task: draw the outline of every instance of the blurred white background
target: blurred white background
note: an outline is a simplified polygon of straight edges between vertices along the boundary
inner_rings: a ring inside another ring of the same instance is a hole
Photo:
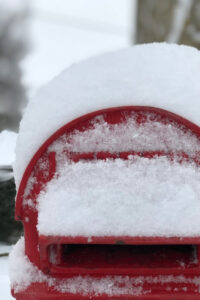
[[[0,175],[0,286],[1,296],[3,300],[11,299],[7,264],[8,260],[7,254],[10,250],[9,244],[14,243],[22,231],[19,223],[14,222],[14,209],[15,185],[12,172],[12,165],[14,158],[14,149],[20,122],[26,104],[39,87],[43,85],[72,64],[84,59],[109,51],[113,51],[133,44],[164,41],[195,46],[200,49],[200,0],[74,0],[0,0],[0,146],[1,150]]]
[[[24,81],[29,89],[29,91],[33,91],[42,85],[68,66],[73,63],[94,55],[124,47],[131,43],[131,37],[133,29],[133,20],[135,0],[70,0],[31,0],[30,6],[29,29],[29,38],[32,49],[25,58],[22,64],[24,72]]]

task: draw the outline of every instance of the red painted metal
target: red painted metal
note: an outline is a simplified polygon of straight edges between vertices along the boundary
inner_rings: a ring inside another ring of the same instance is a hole
[[[140,295],[127,295],[109,296],[104,294],[102,295],[95,295],[94,293],[91,295],[83,295],[78,293],[74,294],[70,293],[63,293],[59,292],[52,287],[48,287],[46,283],[32,283],[24,292],[20,292],[16,295],[13,291],[12,294],[18,300],[50,300],[48,299],[55,300],[84,300],[88,299],[99,300],[117,300],[121,299],[130,300],[132,299],[139,300],[196,300],[200,299],[197,289],[194,284],[190,283],[185,284],[181,283],[174,283],[168,284],[144,283],[143,288],[144,294]],[[166,290],[169,292],[165,293],[162,291]]]
[[[54,176],[56,171],[56,157],[55,152],[49,152],[47,148],[64,134],[73,132],[75,130],[83,131],[91,127],[91,122],[95,117],[102,116],[110,124],[115,124],[123,122],[132,112],[136,112],[138,125],[146,122],[148,112],[152,115],[152,119],[166,124],[171,123],[175,123],[181,126],[185,130],[189,130],[193,134],[200,138],[200,128],[196,125],[185,119],[172,113],[161,109],[151,107],[147,107],[129,106],[131,107],[118,107],[106,109],[90,113],[74,120],[61,128],[50,137],[40,148],[33,157],[25,171],[18,191],[16,203],[16,219],[22,221],[24,225],[25,239],[25,252],[29,259],[34,264],[45,273],[51,274],[57,278],[65,278],[70,276],[81,275],[102,276],[111,275],[150,276],[160,275],[165,276],[170,274],[175,275],[183,275],[193,277],[200,274],[200,237],[146,237],[116,236],[94,237],[42,236],[38,236],[37,227],[37,220],[38,214],[37,210],[24,202],[28,180],[32,176],[38,178],[29,191],[28,199],[31,199],[32,203],[36,204],[38,194]],[[132,251],[137,260],[141,260],[141,247],[137,248],[136,245],[163,245],[161,247],[165,247],[164,245],[183,245],[178,249],[183,249],[181,259],[185,260],[186,267],[177,267],[176,261],[179,254],[173,254],[172,248],[166,248],[166,253],[170,256],[166,259],[167,267],[153,265],[152,252],[148,253],[147,265],[138,266],[134,265],[130,266],[130,256],[127,251]],[[177,284],[171,283],[167,292],[164,285],[158,284],[151,288],[151,292],[141,297],[137,296],[121,295],[120,298],[127,299],[200,299],[200,295],[195,289],[191,283],[187,285],[187,292],[176,292]],[[89,299],[83,295],[63,294],[53,289],[42,283],[30,285],[23,293],[12,293],[18,300],[28,299]],[[166,156],[173,161],[174,153],[172,152],[165,153],[161,151],[139,153],[134,151],[117,153],[102,152],[94,153],[66,153],[66,156],[73,161],[77,162],[81,159],[91,160],[96,159],[116,158],[127,159],[129,155],[151,158],[158,156]],[[78,245],[74,248],[70,247],[76,251],[75,258],[79,257],[84,254],[83,245],[91,245],[87,247],[88,255],[94,260],[97,268],[88,267],[86,259],[82,266],[66,264],[63,260],[58,266],[49,261],[49,248],[56,249],[58,257],[61,257],[63,249],[67,245]],[[118,256],[121,252],[127,258],[125,265],[109,266],[108,259],[105,255],[111,248]],[[188,254],[183,252],[188,248],[184,245],[196,245],[196,250],[197,260],[196,264],[188,264],[187,257]],[[190,157],[186,152],[180,152],[175,154],[180,158],[180,163],[183,161],[195,161],[199,166],[200,160],[199,152],[194,157]],[[108,299],[107,295],[99,296],[91,296],[97,299]],[[101,268],[98,263],[99,259],[103,259]],[[124,247],[121,245],[135,245],[132,247]],[[104,249],[97,254],[99,248]],[[120,297],[113,297],[110,299],[117,299]],[[149,288],[147,284],[146,291]]]
[[[195,155],[190,157],[187,153],[183,152],[184,151],[173,153],[175,152],[169,151],[171,152],[157,151],[152,151],[137,152],[133,151],[116,153],[103,152],[102,150],[102,152],[98,152],[94,153],[93,152],[87,153],[76,153],[70,152],[66,153],[67,157],[73,162],[77,162],[81,160],[93,160],[97,159],[98,160],[115,159],[120,158],[118,159],[128,160],[129,157],[142,157],[152,159],[150,158],[163,157],[161,156],[166,157],[170,160],[172,161],[176,160],[176,162],[181,162],[179,163],[186,162],[193,162],[197,164],[199,166],[200,162],[199,159],[199,155]],[[53,154],[52,151],[51,154]]]

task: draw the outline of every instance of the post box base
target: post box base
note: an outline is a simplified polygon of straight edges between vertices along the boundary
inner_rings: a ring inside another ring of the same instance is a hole
[[[156,283],[146,286],[142,289],[141,293],[137,294],[127,294],[119,293],[118,295],[104,294],[95,294],[95,292],[88,294],[80,294],[64,293],[57,291],[52,287],[48,287],[46,283],[33,283],[25,290],[21,292],[15,292],[12,290],[13,297],[17,300],[92,300],[120,300],[118,299],[127,300],[133,300],[131,299],[140,300],[200,300],[200,291],[197,287],[192,284],[184,284],[184,286],[181,284],[167,284]]]

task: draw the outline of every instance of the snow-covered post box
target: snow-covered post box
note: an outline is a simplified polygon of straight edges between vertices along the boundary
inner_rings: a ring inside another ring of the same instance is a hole
[[[15,166],[16,179],[19,185],[16,203],[16,218],[22,221],[24,226],[24,238],[19,241],[11,255],[11,279],[13,296],[18,300],[31,299],[156,299],[200,299],[200,134],[198,104],[200,97],[200,84],[196,76],[200,74],[200,55],[198,51],[188,47],[180,47],[172,45],[153,44],[146,46],[140,46],[95,58],[74,66],[52,82],[40,92],[34,101],[30,102],[21,125],[17,151],[18,159]]]

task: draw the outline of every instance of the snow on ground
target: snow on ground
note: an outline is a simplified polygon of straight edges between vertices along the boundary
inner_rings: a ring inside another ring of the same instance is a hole
[[[17,135],[15,132],[5,130],[0,133],[0,181],[8,180],[12,178],[13,178],[13,174],[12,165],[15,159],[15,150]]]
[[[8,300],[15,299],[11,296],[10,291],[10,282],[8,268],[8,258],[7,256],[5,257],[0,257],[0,295],[2,300]],[[0,243],[0,254],[10,252],[10,251],[12,247],[7,245],[3,244]]]
[[[15,159],[15,149],[17,137],[17,133],[5,130],[0,133],[0,166],[5,165],[9,165],[10,167],[13,163]]]

